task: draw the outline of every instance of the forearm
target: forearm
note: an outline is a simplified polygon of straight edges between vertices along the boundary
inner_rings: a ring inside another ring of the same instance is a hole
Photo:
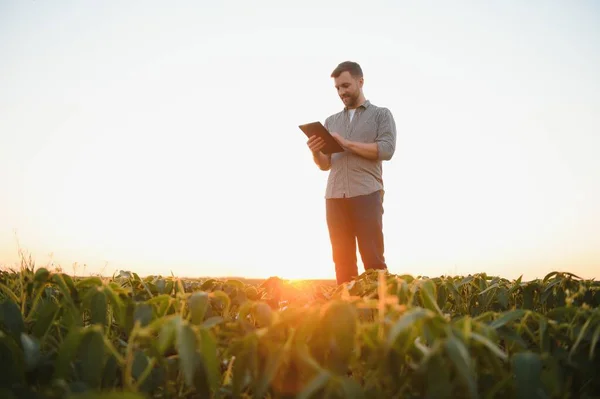
[[[318,152],[313,152],[313,157],[314,161],[321,170],[325,171],[331,168],[331,160],[329,155],[325,155],[320,151],[316,151]]]
[[[345,145],[344,145],[347,150],[365,158],[373,160],[377,160],[379,155],[378,152],[378,147],[377,143],[363,143],[354,141],[346,140]]]

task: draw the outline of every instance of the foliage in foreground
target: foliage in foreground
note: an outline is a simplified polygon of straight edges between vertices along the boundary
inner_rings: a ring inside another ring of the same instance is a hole
[[[4,398],[94,398],[208,398],[343,398],[600,398],[598,342],[600,335],[600,284],[566,273],[550,273],[543,279],[527,282],[513,281],[481,274],[464,277],[417,278],[374,272],[365,273],[350,284],[337,287],[285,282],[273,277],[254,287],[236,280],[182,280],[172,277],[141,277],[125,271],[107,280],[99,277],[76,278],[31,266],[16,272],[0,272],[0,396]]]

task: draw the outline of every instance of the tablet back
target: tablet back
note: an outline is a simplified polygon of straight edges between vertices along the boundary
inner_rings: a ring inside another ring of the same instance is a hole
[[[312,122],[298,126],[303,131],[306,136],[310,138],[314,135],[321,137],[325,142],[325,147],[320,151],[325,154],[329,154],[341,152],[345,151],[320,122]]]

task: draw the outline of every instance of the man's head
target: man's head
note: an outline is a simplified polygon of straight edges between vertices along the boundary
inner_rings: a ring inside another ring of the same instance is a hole
[[[339,64],[332,73],[330,77],[334,78],[335,86],[341,99],[345,105],[350,108],[356,108],[364,100],[362,91],[363,83],[364,82],[362,69],[358,63],[350,61],[346,61]]]

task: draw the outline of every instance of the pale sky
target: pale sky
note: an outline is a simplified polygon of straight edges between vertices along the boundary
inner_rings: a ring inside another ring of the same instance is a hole
[[[143,274],[304,278],[335,278],[326,223],[324,197],[327,174],[314,165],[299,124],[319,120],[343,109],[329,74],[340,61],[355,60],[364,68],[366,99],[393,112],[397,128],[397,148],[392,160],[384,163],[385,204],[384,227],[387,263],[392,273],[435,276],[484,272],[509,278],[535,278],[557,269],[588,277],[600,278],[600,5],[594,1],[411,2],[405,1],[234,1],[225,2],[103,1],[0,1],[0,264],[11,266],[17,259],[16,238],[41,266],[52,260],[70,272],[73,264],[86,265],[85,274],[128,269]]]

